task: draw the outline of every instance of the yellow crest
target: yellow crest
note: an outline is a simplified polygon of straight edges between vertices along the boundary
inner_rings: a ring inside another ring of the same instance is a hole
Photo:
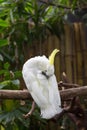
[[[57,52],[58,54],[59,50],[58,49],[54,49],[50,56],[49,57],[49,61],[52,66],[54,63],[54,59]]]

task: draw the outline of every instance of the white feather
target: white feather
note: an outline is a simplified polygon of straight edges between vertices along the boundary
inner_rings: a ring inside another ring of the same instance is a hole
[[[54,74],[54,67],[51,67],[53,66],[49,64],[49,60],[44,56],[40,56],[32,58],[29,60],[24,64],[22,72],[24,80],[29,91],[34,100],[39,107],[40,107],[41,113],[42,118],[50,119],[51,118],[62,111],[61,106],[60,108],[61,104],[61,101],[59,92],[57,83],[56,78]],[[44,70],[48,70],[49,78],[47,79],[43,74],[42,76],[42,71],[46,71]]]

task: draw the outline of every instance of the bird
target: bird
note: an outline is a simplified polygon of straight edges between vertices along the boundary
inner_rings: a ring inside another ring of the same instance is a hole
[[[61,100],[60,93],[58,87],[57,78],[56,80],[54,65],[54,59],[56,55],[59,51],[58,49],[54,49],[51,54],[48,58],[44,55],[40,56],[36,56],[29,59],[24,63],[22,71],[23,78],[26,86],[33,99],[37,105],[40,109],[41,117],[45,119],[50,119],[56,115],[57,114],[62,112],[61,104]]]

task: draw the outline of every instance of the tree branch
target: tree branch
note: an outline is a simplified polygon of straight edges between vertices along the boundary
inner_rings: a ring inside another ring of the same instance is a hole
[[[71,9],[73,8],[60,4],[55,4],[51,2],[46,2],[42,0],[40,0],[38,1],[49,6],[54,6],[60,8],[67,9]]]
[[[72,98],[74,96],[86,96],[87,94],[87,86],[80,86],[82,87],[73,88],[62,90],[60,92],[62,100],[64,100]]]
[[[30,99],[31,100],[32,99],[30,94],[29,94],[28,90],[0,90],[0,99],[16,99],[20,100],[21,99],[25,100],[26,99]]]
[[[0,90],[0,99],[16,99],[20,100],[21,99],[26,100],[27,99],[31,100],[32,99],[28,91],[29,90]],[[83,87],[73,88],[62,90],[60,92],[62,100],[66,100],[72,98],[74,96],[81,96],[85,95],[83,96],[87,95],[87,86],[81,86]]]
[[[69,83],[65,83],[61,81],[58,83],[58,87],[61,87],[59,88],[64,87],[66,88],[64,89],[73,88],[80,87],[80,85],[76,84]]]

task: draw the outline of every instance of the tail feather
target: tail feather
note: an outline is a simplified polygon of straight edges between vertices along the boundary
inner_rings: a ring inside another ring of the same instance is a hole
[[[61,112],[62,110],[62,108],[58,106],[56,109],[54,106],[50,106],[48,107],[44,108],[46,109],[41,109],[41,117],[47,119],[49,119],[53,117],[57,114]]]

